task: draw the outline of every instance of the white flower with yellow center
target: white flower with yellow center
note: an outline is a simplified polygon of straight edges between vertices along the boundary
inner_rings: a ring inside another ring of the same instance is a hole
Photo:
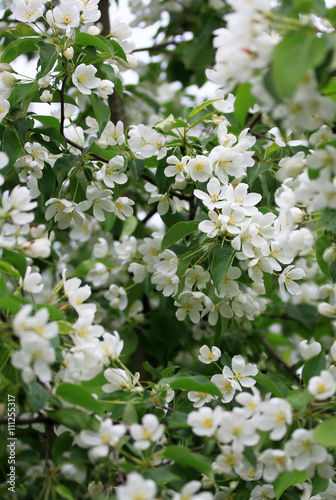
[[[197,155],[196,158],[191,159],[187,164],[187,168],[190,176],[193,181],[206,182],[210,177],[212,173],[213,167],[211,162],[207,156],[201,155]]]
[[[288,265],[283,271],[280,275],[278,279],[281,296],[286,296],[285,290],[285,286],[287,290],[291,295],[299,295],[302,293],[301,288],[295,281],[301,279],[305,276],[305,272],[302,268],[297,268],[293,265]]]
[[[277,441],[283,438],[287,430],[287,425],[292,424],[292,407],[286,400],[279,398],[272,398],[271,400],[262,402],[259,407],[261,414],[255,417],[255,421],[258,429],[265,431],[271,431],[270,435],[270,439]]]
[[[131,424],[130,431],[131,437],[135,440],[134,447],[140,450],[145,450],[149,448],[152,443],[157,443],[162,437],[164,433],[164,426],[160,424],[158,419],[155,415],[151,414],[146,414],[142,419],[142,424]]]
[[[323,446],[317,443],[316,442],[314,436],[314,430],[300,429],[296,429],[292,434],[291,438],[285,445],[285,452],[293,458],[295,470],[305,470],[310,466],[314,464],[321,464],[327,459],[327,449]]]
[[[130,217],[133,213],[133,209],[132,207],[135,203],[134,201],[127,197],[120,197],[115,200],[115,201],[113,205],[113,211],[116,216],[121,220],[125,221],[126,217]]]
[[[82,62],[75,70],[72,76],[72,82],[78,89],[81,93],[87,95],[91,94],[91,90],[97,88],[102,80],[94,76],[97,70],[93,65],[86,65]]]
[[[213,177],[208,181],[207,188],[208,194],[201,190],[197,189],[194,190],[194,194],[197,198],[201,199],[204,205],[211,210],[213,210],[216,208],[222,208],[226,204],[225,197],[224,192],[225,194],[225,187],[221,184],[217,178]]]
[[[40,0],[16,0],[11,4],[10,8],[12,11],[15,19],[22,22],[27,23],[33,23],[43,14],[42,3]]]
[[[221,355],[221,351],[218,347],[214,346],[212,347],[210,352],[209,346],[204,345],[200,348],[198,358],[201,362],[205,364],[209,364],[213,362],[215,362],[219,359]]]
[[[54,22],[57,27],[61,29],[74,28],[79,26],[80,22],[80,13],[78,7],[75,2],[68,0],[63,0],[58,7],[53,8],[53,14]]]
[[[182,488],[179,493],[175,492],[173,493],[172,500],[213,500],[213,496],[212,493],[203,491],[199,492],[199,491],[202,486],[202,482],[194,480],[185,484]]]
[[[193,411],[189,413],[187,418],[187,422],[192,428],[193,433],[199,436],[207,436],[209,437],[213,435],[220,424],[223,414],[223,410],[219,405],[214,409],[207,407],[202,407],[197,411]]]
[[[336,382],[334,378],[330,372],[326,370],[322,370],[320,374],[311,378],[308,383],[308,391],[313,395],[316,400],[323,400],[327,399],[331,397],[335,394],[336,390]]]
[[[223,444],[232,442],[246,446],[253,446],[258,443],[260,437],[256,432],[256,427],[253,421],[246,416],[244,409],[240,408],[235,408],[230,412],[226,412],[222,415],[219,428],[216,433],[218,440]]]
[[[107,456],[110,450],[110,446],[115,447],[126,432],[126,428],[125,425],[121,424],[114,425],[111,419],[107,419],[101,422],[98,432],[94,432],[90,430],[83,430],[79,433],[77,444],[82,447],[90,448],[88,455],[91,460],[93,461]]]
[[[117,500],[153,500],[156,498],[157,488],[153,480],[149,479],[144,479],[141,475],[136,472],[131,472],[127,477],[125,484],[116,487]]]

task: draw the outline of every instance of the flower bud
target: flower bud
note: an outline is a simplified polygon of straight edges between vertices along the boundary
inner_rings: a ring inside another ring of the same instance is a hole
[[[99,481],[94,481],[96,482],[91,482],[88,486],[88,491],[91,497],[98,495],[103,491],[103,484]]]
[[[51,241],[47,238],[42,237],[38,239],[24,243],[21,248],[24,254],[32,258],[47,258],[50,256],[51,248]]]
[[[7,63],[0,63],[0,72],[4,72],[4,71],[12,73],[12,72],[16,72],[15,71],[11,65]]]
[[[70,47],[66,48],[63,52],[64,57],[69,60],[71,60],[73,58],[74,54],[74,49],[71,45]]]
[[[332,345],[330,349],[330,354],[333,360],[336,361],[336,340]]]
[[[134,69],[137,65],[137,61],[136,57],[129,54],[126,55],[127,59],[127,62],[123,59],[117,56],[116,57],[117,61],[121,64],[120,65],[127,69]]]
[[[46,103],[50,102],[48,103],[52,102],[53,98],[53,94],[48,90],[44,90],[41,95],[40,98],[41,101]]]
[[[96,143],[100,148],[105,149],[109,146],[108,141],[105,139],[100,138],[100,139],[97,140]]]
[[[90,26],[87,31],[88,34],[96,36],[100,34],[101,30],[96,26]]]
[[[318,311],[321,315],[329,317],[332,317],[336,315],[336,309],[328,303],[327,302],[323,302],[318,305]]]
[[[50,77],[49,75],[45,75],[39,79],[37,83],[41,88],[45,88],[49,86],[50,82]]]
[[[215,482],[213,479],[207,476],[202,474],[202,480],[201,478],[203,488],[208,489],[212,488],[214,486]]]
[[[3,83],[9,87],[14,87],[17,81],[17,80],[14,75],[10,72],[6,71],[1,72],[1,76]]]
[[[336,260],[336,246],[334,245],[331,246],[327,248],[326,249],[323,254],[323,259],[325,262],[330,264]]]

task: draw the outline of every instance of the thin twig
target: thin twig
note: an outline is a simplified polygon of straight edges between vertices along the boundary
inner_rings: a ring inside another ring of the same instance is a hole
[[[255,124],[259,121],[262,116],[262,113],[260,112],[247,124],[246,128],[252,129]]]
[[[60,94],[61,113],[60,122],[60,132],[63,137],[64,135],[64,131],[65,111],[65,104],[64,100],[65,88],[67,76],[65,76],[62,82],[62,84]]]
[[[132,51],[133,53],[136,52],[146,51],[151,52],[159,50],[166,47],[170,45],[178,45],[179,43],[175,41],[171,41],[169,42],[163,42],[163,43],[151,46],[152,47],[137,48]]]

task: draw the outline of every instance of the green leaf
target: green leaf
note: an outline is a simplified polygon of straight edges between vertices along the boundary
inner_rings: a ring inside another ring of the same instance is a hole
[[[9,263],[4,261],[0,261],[0,273],[4,273],[19,281],[20,277],[20,274],[18,270],[13,266]]]
[[[38,86],[36,82],[30,82],[32,83],[18,84],[17,84],[13,89],[9,98],[9,100],[12,105],[13,106],[18,103],[23,101],[23,100],[27,95],[31,93],[35,93],[38,88]]]
[[[92,420],[88,414],[80,410],[74,409],[62,409],[48,412],[48,416],[55,421],[68,427],[76,432],[79,432],[83,429],[88,429],[92,428]]]
[[[60,128],[60,123],[58,119],[54,117],[50,116],[38,115],[32,115],[33,119],[39,121],[45,127],[50,128],[54,128],[57,130],[61,129]],[[42,128],[41,131],[42,133]]]
[[[93,110],[99,126],[99,131],[102,132],[109,120],[111,115],[109,107],[105,104],[103,102],[101,98],[97,95],[93,93],[91,93],[89,97]]]
[[[0,298],[0,310],[7,311],[12,314],[16,314],[21,308],[23,304],[27,303],[27,301],[23,299],[13,296],[8,296],[10,297],[6,297]]]
[[[116,267],[116,266],[113,262],[106,258],[99,258],[95,259],[90,259],[86,260],[77,266],[74,270],[69,277],[70,278],[76,277],[80,278],[85,277],[88,273],[90,271],[95,267],[97,263],[101,263],[105,265],[107,268],[111,269]]]
[[[182,465],[193,468],[202,473],[208,476],[212,477],[213,473],[211,465],[211,462],[202,455],[198,453],[192,452],[188,449],[184,447],[175,445],[167,446],[163,454],[163,457],[169,460],[173,460],[177,464]]]
[[[157,380],[161,378],[161,376],[160,372],[153,367],[148,361],[144,361],[143,366],[144,370],[150,374],[153,378],[155,380]]]
[[[168,248],[174,244],[192,233],[198,229],[199,221],[195,220],[185,222],[179,222],[173,225],[167,232],[164,236],[162,241],[161,248],[161,252]]]
[[[172,389],[184,389],[182,390],[201,392],[215,396],[221,396],[221,393],[217,386],[212,383],[205,377],[201,375],[193,375],[186,373],[180,373],[171,377],[167,377],[160,380],[160,385],[168,384]]]
[[[260,175],[269,170],[273,167],[273,163],[257,163],[255,166],[248,168],[247,173],[247,178],[249,186],[252,186],[255,181]]]
[[[9,158],[9,162],[6,167],[6,171],[8,172],[10,168],[21,155],[22,153],[22,149],[20,141],[15,131],[11,128],[7,127],[5,131],[2,143],[2,150],[7,154]]]
[[[275,396],[281,398],[286,397],[288,393],[288,389],[278,377],[274,375],[266,375],[259,372],[254,378],[258,384],[271,392]]]
[[[38,180],[38,184],[40,192],[44,195],[45,200],[48,200],[53,192],[56,186],[56,179],[55,174],[53,170],[50,165],[46,162],[42,172],[43,173],[43,177],[42,178]]]
[[[71,492],[68,487],[63,484],[58,484],[55,486],[55,490],[58,495],[62,498],[66,499],[67,500],[74,500],[74,498]]]
[[[236,99],[235,103],[234,114],[242,127],[245,123],[249,108],[255,103],[255,99],[251,93],[251,84],[245,83],[238,86],[236,93]]]
[[[302,379],[305,384],[309,384],[308,383],[311,377],[321,374],[319,373],[326,368],[326,360],[325,356],[323,352],[322,352],[310,359],[306,362],[302,372]]]
[[[211,99],[213,100],[208,100],[192,109],[192,110],[189,114],[188,120],[189,118],[189,120],[198,113],[206,107],[219,100],[220,99]]]
[[[303,414],[309,402],[310,398],[310,393],[306,390],[302,391],[296,390],[297,391],[294,390],[289,392],[286,398],[286,399],[295,409],[299,410],[300,413]]]
[[[297,321],[303,325],[309,331],[313,331],[318,324],[320,320],[320,316],[315,306],[307,304],[299,304],[296,306],[292,304],[287,304],[286,307],[287,313],[289,317]]]
[[[216,288],[219,293],[221,289],[222,284],[232,264],[236,251],[232,247],[226,246],[221,247],[223,248],[218,248],[213,252],[212,257],[210,268],[210,272]]]
[[[122,59],[127,62],[127,58],[126,54],[120,44],[115,40],[111,39],[112,40],[106,40],[105,38],[105,42],[110,45],[109,46],[113,48],[114,52],[114,56],[120,57]]]
[[[63,383],[57,387],[56,394],[59,397],[77,406],[80,406],[89,410],[95,413],[100,413],[102,408],[100,402],[93,398],[89,391],[82,387],[74,384],[68,383]]]
[[[328,207],[322,211],[322,223],[325,229],[331,231],[336,234],[336,210]]]
[[[128,165],[132,173],[137,181],[139,181],[141,178],[145,165],[145,160],[141,159],[132,159],[128,160]]]
[[[125,406],[122,417],[122,420],[126,425],[130,425],[138,422],[138,418],[137,413],[135,406],[132,402],[128,402]]]
[[[3,259],[17,269],[22,277],[24,277],[27,265],[25,257],[21,254],[17,252],[6,249],[3,249]]]
[[[169,483],[173,481],[179,481],[181,478],[178,470],[174,470],[177,468],[174,466],[168,465],[164,465],[157,468],[149,469],[142,474],[147,479],[152,479],[157,485],[161,486],[165,486]]]
[[[329,484],[329,480],[321,477],[320,477],[317,472],[314,477],[311,480],[313,486],[312,490],[311,495],[314,496],[325,491],[328,488]]]
[[[327,447],[336,447],[336,417],[332,417],[334,418],[327,419],[317,425],[314,432],[314,436],[316,441],[321,444]]]
[[[21,39],[15,40],[8,45],[3,53],[1,57],[1,63],[10,63],[19,56],[25,53],[35,52],[36,46],[39,39],[38,38],[32,39],[34,38],[28,39]]]
[[[76,35],[75,43],[85,47],[91,46],[104,53],[107,53],[110,57],[114,57],[114,52],[113,45],[107,41],[104,37],[100,36],[91,35],[86,33],[81,32]]]
[[[120,239],[122,239],[125,235],[129,236],[132,235],[135,230],[137,226],[139,221],[138,218],[132,215],[131,216],[126,218],[126,220],[123,224],[122,233],[121,231]]]
[[[41,66],[40,70],[38,74],[38,79],[44,76],[51,71],[57,59],[58,55],[58,49],[54,45],[43,43],[39,48],[39,54],[40,58]]]
[[[31,410],[34,412],[38,412],[43,408],[50,397],[50,393],[42,386],[35,380],[29,385],[29,389],[27,395],[31,405]]]
[[[299,471],[295,470],[291,472],[284,472],[278,476],[274,483],[274,490],[277,500],[281,497],[282,493],[288,488],[293,485],[303,483],[307,478],[307,471]]]
[[[58,322],[57,320],[58,327],[58,331],[59,335],[67,335],[72,332],[72,324],[66,321],[60,320]]]
[[[18,23],[16,26],[10,27],[0,31],[0,37],[16,38],[21,37],[40,36],[40,33],[36,32],[31,26],[23,23]]]
[[[309,69],[315,68],[322,63],[326,55],[327,49],[324,38],[317,38],[315,34],[305,33],[292,34],[284,38],[279,44],[275,46],[273,53],[272,74],[274,85],[281,96],[291,97]]]
[[[324,251],[332,244],[332,240],[325,235],[322,235],[317,238],[316,243],[316,259],[322,272],[330,279],[330,265],[323,259],[323,255]]]

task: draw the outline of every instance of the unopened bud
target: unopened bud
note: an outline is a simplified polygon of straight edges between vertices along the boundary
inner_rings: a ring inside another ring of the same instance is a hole
[[[323,259],[325,262],[330,264],[336,260],[336,246],[334,245],[331,246],[327,248],[326,249],[323,254]]]
[[[137,59],[136,57],[129,54],[127,54],[126,57],[127,57],[127,61],[119,57],[116,57],[116,58],[120,64],[121,65],[125,68],[128,69],[134,69],[137,65]]]
[[[6,71],[11,73],[15,72],[15,71],[10,64],[6,63],[0,63],[0,72],[2,72]]]
[[[213,479],[205,475],[202,475],[202,484],[203,488],[208,489],[212,488],[214,486],[215,482]]]
[[[31,241],[25,243],[20,247],[24,253],[26,255],[33,258],[47,258],[50,256],[51,248],[51,241],[47,238],[42,237],[35,240]]]
[[[49,86],[50,82],[50,77],[49,75],[45,75],[38,80],[38,84],[41,88],[45,88]]]
[[[327,302],[323,302],[318,305],[318,311],[321,315],[329,317],[332,317],[336,315],[336,309],[328,303]]]
[[[6,71],[3,71],[1,74],[1,78],[4,84],[8,86],[9,87],[14,87],[17,81],[17,80],[14,75],[10,72]]]
[[[41,95],[40,98],[41,101],[45,103],[49,103],[52,102],[53,98],[53,94],[48,90],[44,90]]]
[[[99,481],[95,481],[97,482],[91,482],[88,486],[88,491],[91,497],[98,495],[102,492],[104,488],[102,483]]]
[[[63,51],[63,54],[66,59],[71,60],[73,58],[74,54],[74,48],[71,46],[69,47]]]
[[[100,34],[101,30],[96,26],[90,26],[87,31],[88,34],[96,36]]]

